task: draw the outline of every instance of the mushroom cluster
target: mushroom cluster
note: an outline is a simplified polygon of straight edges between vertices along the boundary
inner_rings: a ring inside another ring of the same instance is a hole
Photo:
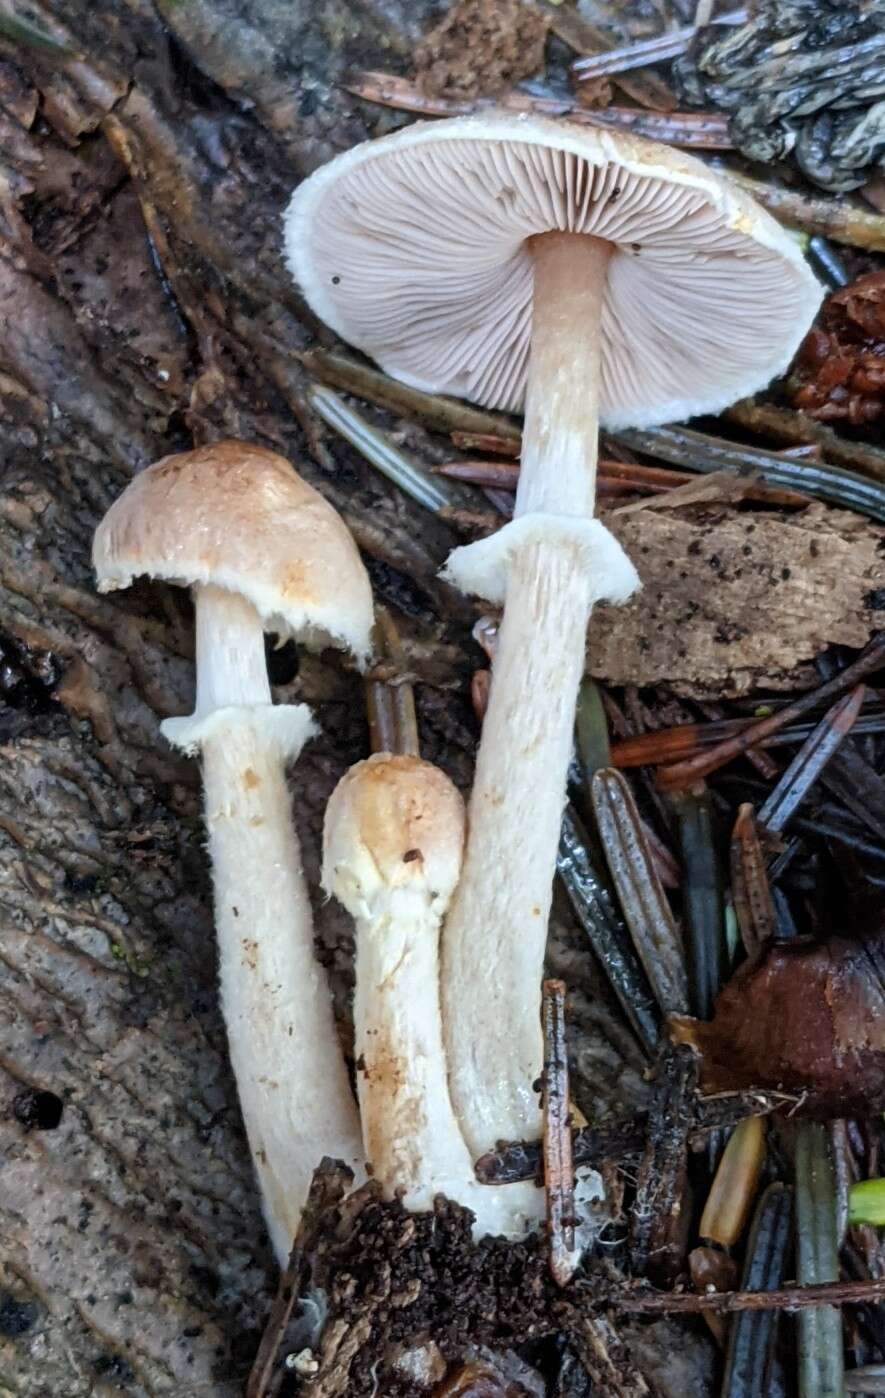
[[[578,685],[584,668],[587,621],[596,600],[623,601],[637,586],[635,569],[594,511],[598,426],[646,426],[720,410],[785,370],[820,304],[821,292],[794,239],[738,188],[690,156],[632,136],[535,117],[491,113],[417,125],[346,151],[297,188],[284,220],[289,267],[314,310],[342,336],[410,385],[526,414],[514,519],[491,537],[453,551],[445,572],[463,590],[504,607],[470,805],[464,867],[443,929],[443,1017],[451,1092],[458,1119],[473,1155],[539,1132],[535,1083],[541,1065],[540,988]]]
[[[494,536],[453,551],[446,574],[464,590],[505,606],[468,816],[449,780],[419,756],[379,753],[347,773],[331,797],[325,823],[323,886],[350,910],[357,927],[355,1007],[357,1111],[319,964],[284,770],[315,730],[307,708],[273,704],[265,662],[264,631],[314,647],[336,644],[364,663],[372,621],[371,588],[355,547],[338,515],[281,457],[255,446],[228,441],[160,461],[135,478],[98,528],[93,556],[101,590],[120,589],[142,574],[194,589],[198,694],[193,715],[163,723],[166,739],[201,757],[215,896],[222,1000],[243,1115],[278,1257],[288,1254],[312,1171],[325,1154],[371,1170],[385,1191],[422,1210],[441,1192],[473,1209],[478,1233],[519,1234],[539,1220],[539,1190],[530,1185],[494,1189],[477,1184],[471,1161],[498,1141],[537,1133],[542,963],[588,617],[597,599],[624,600],[638,584],[634,567],[594,511],[598,424],[650,424],[721,408],[785,369],[821,297],[794,241],[745,197],[696,161],[634,138],[547,121],[495,114],[413,127],[344,154],[300,185],[286,215],[287,259],[310,304],[332,327],[406,382],[526,415],[515,518]]]

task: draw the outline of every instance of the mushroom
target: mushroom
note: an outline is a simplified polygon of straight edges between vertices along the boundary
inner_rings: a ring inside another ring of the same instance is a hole
[[[354,917],[357,932],[354,1020],[358,1092],[365,1156],[387,1197],[400,1196],[409,1210],[428,1210],[439,1193],[473,1210],[476,1235],[503,1234],[517,1238],[541,1220],[544,1194],[531,1184],[490,1188],[477,1183],[469,1153],[452,1108],[447,1079],[440,1010],[438,949],[442,918],[457,883],[463,854],[465,819],[460,793],[440,770],[416,756],[379,753],[351,768],[336,786],[326,809],[322,883]]]
[[[337,514],[279,455],[244,442],[226,441],[161,460],[135,477],[95,532],[94,564],[101,592],[126,587],[141,574],[195,589],[197,694],[194,714],[162,723],[164,737],[187,752],[200,750],[213,874],[222,1004],[240,1103],[274,1248],[281,1263],[288,1257],[313,1170],[325,1154],[359,1168],[362,1158],[358,1118],[324,976],[314,957],[312,919],[284,769],[316,729],[307,706],[273,706],[265,659],[264,630],[316,647],[327,642],[350,650],[361,663],[367,655],[372,618],[370,587],[355,545]]]
[[[538,1106],[532,1087],[541,1063],[540,982],[578,683],[583,669],[587,619],[596,599],[622,600],[637,586],[635,571],[610,533],[593,515],[598,426],[650,425],[720,410],[785,369],[818,308],[821,293],[794,239],[727,180],[689,156],[629,135],[541,118],[488,111],[480,116],[420,124],[348,151],[312,175],[293,195],[285,220],[287,262],[314,310],[342,335],[408,384],[526,415],[515,518],[492,537],[453,551],[446,572],[463,589],[505,606],[469,813],[469,835],[464,870],[443,934],[443,1004],[454,1106],[473,1152],[538,1133]]]

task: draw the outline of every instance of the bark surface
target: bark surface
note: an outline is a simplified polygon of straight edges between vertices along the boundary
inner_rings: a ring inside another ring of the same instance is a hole
[[[197,764],[180,758],[158,737],[159,720],[191,709],[193,616],[186,596],[148,584],[108,599],[95,595],[89,563],[92,529],[134,470],[162,454],[220,434],[252,438],[282,451],[341,508],[373,563],[378,589],[414,617],[418,635],[437,636],[430,609],[444,599],[432,577],[451,540],[446,529],[410,510],[353,458],[306,439],[296,351],[312,338],[312,325],[280,264],[279,213],[300,174],[371,131],[333,84],[345,63],[402,54],[428,7],[381,0],[341,4],[76,0],[29,7],[32,22],[80,55],[0,42],[0,751],[0,1391],[17,1395],[228,1395],[242,1392],[275,1281],[228,1064],[221,1016]],[[324,731],[294,771],[308,874],[315,889],[323,802],[343,769],[367,751],[360,686],[331,659],[304,660],[295,679],[278,668],[279,697],[316,704]],[[326,960],[346,966],[347,920],[331,906],[319,911]],[[444,739],[462,784],[470,735],[453,714]],[[427,753],[436,749],[433,698],[424,706]],[[428,582],[425,594],[403,570]]]

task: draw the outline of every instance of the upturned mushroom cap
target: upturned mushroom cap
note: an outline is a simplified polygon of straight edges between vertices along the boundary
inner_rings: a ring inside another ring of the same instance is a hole
[[[251,443],[224,441],[162,459],[134,477],[97,528],[92,557],[101,592],[128,587],[136,576],[145,575],[185,586],[212,584],[243,596],[255,607],[267,629],[315,648],[330,643],[350,649],[361,663],[369,653],[373,612],[370,585],[355,544],[338,514],[281,456]]]
[[[523,405],[530,343],[533,263],[526,239],[551,230],[582,232],[613,242],[602,313],[601,420],[604,426],[649,425],[715,411],[756,390],[786,368],[817,310],[822,294],[794,239],[739,189],[696,160],[669,147],[620,133],[542,118],[494,113],[416,125],[347,151],[311,176],[295,191],[284,221],[288,265],[314,310],[343,337],[376,359],[388,373],[419,388],[459,396],[514,412]]]
[[[322,882],[325,891],[335,896],[356,919],[368,919],[378,896],[389,897],[391,891],[415,894],[442,913],[455,888],[460,870],[465,831],[464,801],[449,779],[435,767],[417,757],[379,753],[348,770],[333,792],[326,809]]]

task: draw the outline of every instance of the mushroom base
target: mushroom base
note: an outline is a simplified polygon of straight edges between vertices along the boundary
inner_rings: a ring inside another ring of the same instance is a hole
[[[546,1242],[541,1234],[515,1244],[498,1239],[473,1243],[470,1212],[440,1197],[433,1211],[409,1214],[399,1201],[384,1201],[375,1181],[347,1197],[349,1172],[327,1161],[316,1174],[289,1270],[282,1276],[278,1298],[255,1371],[277,1375],[265,1391],[293,1396],[302,1391],[297,1374],[309,1375],[312,1398],[366,1398],[377,1393],[389,1398],[468,1394],[491,1398],[513,1398],[540,1393],[583,1394],[591,1390],[615,1398],[639,1398],[650,1391],[610,1319],[594,1310],[586,1279],[559,1289],[549,1273]],[[323,1298],[324,1314],[318,1318],[316,1304],[292,1307],[292,1297]],[[288,1312],[301,1318],[285,1323]]]

